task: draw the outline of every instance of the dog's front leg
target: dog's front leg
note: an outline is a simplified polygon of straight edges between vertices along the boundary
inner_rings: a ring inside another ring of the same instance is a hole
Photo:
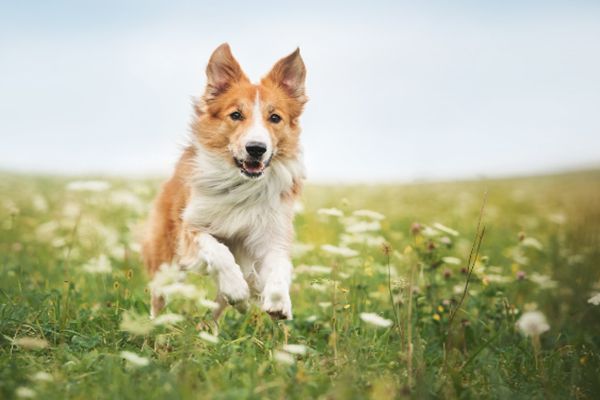
[[[215,239],[212,235],[203,232],[199,232],[194,235],[192,242],[192,247],[186,250],[187,255],[182,258],[183,264],[187,264],[186,267],[190,269],[200,268],[201,272],[205,272],[214,277],[218,288],[218,298],[221,310],[215,314],[217,319],[225,303],[229,303],[241,311],[246,311],[249,294],[249,287],[245,280],[240,268],[237,264],[233,255],[227,246]],[[190,258],[190,253],[196,255]]]
[[[261,293],[262,305],[262,309],[268,313],[273,319],[292,319],[292,306],[289,291],[291,282],[292,266],[289,256],[286,252],[276,251],[268,254],[264,259],[259,273],[260,279],[264,286]]]

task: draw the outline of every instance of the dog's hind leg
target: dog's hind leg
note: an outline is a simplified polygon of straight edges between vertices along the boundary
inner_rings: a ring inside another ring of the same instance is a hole
[[[157,317],[160,312],[161,312],[165,305],[165,299],[163,295],[158,294],[153,291],[152,290],[151,297],[151,305],[150,318],[153,319]]]
[[[216,321],[220,318],[222,314],[229,304],[226,298],[220,294],[218,294],[215,300],[215,301],[218,305],[214,310],[213,308],[212,317],[215,322]]]

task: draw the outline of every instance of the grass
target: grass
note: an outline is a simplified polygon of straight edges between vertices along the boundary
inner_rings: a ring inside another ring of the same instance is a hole
[[[244,316],[229,308],[220,323],[217,344],[201,338],[198,330],[208,330],[209,308],[198,303],[198,297],[213,298],[214,286],[206,277],[192,275],[188,281],[197,287],[192,299],[175,295],[165,312],[183,317],[179,322],[151,325],[148,321],[148,281],[141,266],[135,233],[159,184],[155,181],[107,180],[111,187],[100,191],[68,190],[69,178],[4,174],[0,176],[0,398],[30,397],[45,398],[175,399],[186,398],[334,398],[565,398],[592,399],[600,397],[600,307],[587,302],[600,288],[600,171],[589,171],[560,175],[506,180],[371,186],[307,186],[303,199],[304,209],[296,215],[297,242],[293,256],[297,270],[292,289],[295,320],[275,323],[254,306]],[[514,325],[527,310],[541,310],[551,329],[527,338]],[[479,212],[486,190],[489,195],[481,223],[487,228],[477,256],[467,263],[476,236]],[[361,320],[361,313],[375,313],[393,324],[382,328]],[[346,257],[322,250],[324,243],[356,250],[357,256]],[[351,217],[362,208],[386,215],[379,223],[370,216]],[[282,349],[286,343],[305,345],[305,354],[292,354]],[[327,215],[321,208],[337,208],[345,217]],[[133,352],[141,358],[127,361],[123,351]]]

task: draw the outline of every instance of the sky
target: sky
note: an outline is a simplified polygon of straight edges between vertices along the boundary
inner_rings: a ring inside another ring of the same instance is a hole
[[[302,138],[309,182],[381,182],[489,177],[530,174],[600,166],[600,1],[457,1],[449,2],[199,1],[104,1],[3,2],[0,14],[0,170],[69,174],[169,175],[189,134],[192,98],[201,95],[205,82],[205,67],[212,50],[226,41],[247,74],[254,82],[269,71],[273,63],[299,46],[308,71],[306,87],[310,99],[302,119]]]

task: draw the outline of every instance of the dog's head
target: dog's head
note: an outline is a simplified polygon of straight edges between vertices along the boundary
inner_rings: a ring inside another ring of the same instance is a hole
[[[207,83],[204,95],[196,105],[196,119],[193,125],[193,132],[202,147],[225,158],[233,168],[238,168],[244,177],[255,178],[262,176],[265,170],[273,160],[295,157],[299,150],[299,117],[307,100],[304,88],[306,70],[298,49],[277,62],[266,76],[262,78],[259,84],[251,83],[232,54],[228,44],[222,44],[213,52],[206,69]]]

